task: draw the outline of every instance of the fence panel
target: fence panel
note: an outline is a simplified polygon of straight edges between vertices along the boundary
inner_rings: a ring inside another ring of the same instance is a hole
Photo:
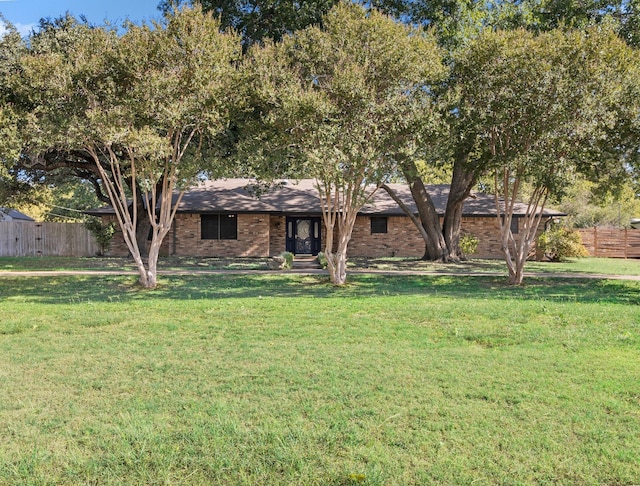
[[[92,234],[81,223],[45,223],[23,222],[0,222],[0,256],[68,256],[83,257],[96,255],[100,249]]]
[[[578,230],[581,236],[583,244],[591,256],[615,258],[640,258],[640,230],[632,229],[587,228]]]

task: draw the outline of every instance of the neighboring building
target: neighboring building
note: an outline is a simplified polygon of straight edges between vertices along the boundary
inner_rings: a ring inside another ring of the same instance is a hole
[[[5,208],[0,207],[0,222],[34,222],[34,219],[16,210]]]
[[[259,257],[276,256],[286,250],[296,254],[316,254],[323,249],[325,234],[318,192],[312,180],[282,181],[276,188],[257,197],[253,195],[255,184],[246,179],[226,179],[205,182],[187,191],[179,205],[174,223],[163,244],[162,253],[166,255],[211,257]],[[349,256],[380,257],[387,256],[420,257],[424,254],[424,243],[417,229],[411,220],[384,190],[379,190],[372,203],[364,207],[358,215],[349,246]],[[462,231],[474,235],[480,240],[475,257],[503,258],[496,215],[494,196],[478,193],[465,202],[462,221]],[[440,215],[444,214],[449,185],[433,185],[426,187]],[[399,196],[412,211],[417,212],[407,184],[391,184]],[[110,255],[119,256],[129,254],[121,234],[118,230],[111,244]],[[518,232],[527,205],[519,204],[514,212],[513,231]],[[107,220],[116,221],[113,208],[107,207],[88,212]],[[564,215],[558,212],[545,210],[545,220]]]

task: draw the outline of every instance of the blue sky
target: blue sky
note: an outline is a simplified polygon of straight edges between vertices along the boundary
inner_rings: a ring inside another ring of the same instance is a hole
[[[64,14],[68,11],[78,17],[83,13],[92,24],[102,24],[106,18],[113,24],[119,24],[128,19],[135,22],[146,21],[161,18],[161,13],[156,9],[161,0],[0,0],[0,11],[6,19],[15,25],[22,34],[28,34],[31,29],[36,26],[41,18],[54,18]],[[0,34],[5,29],[0,25]]]

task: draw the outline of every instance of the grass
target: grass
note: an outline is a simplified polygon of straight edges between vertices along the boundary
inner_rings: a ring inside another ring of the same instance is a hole
[[[351,270],[371,270],[394,271],[412,270],[432,273],[441,272],[465,274],[470,273],[507,274],[506,264],[501,260],[488,260],[476,259],[456,264],[443,264],[408,258],[351,258],[348,263]],[[136,271],[132,260],[127,258],[101,257],[84,258],[68,257],[0,257],[0,271],[59,270],[95,270]],[[524,269],[528,272],[536,274],[561,273],[615,275],[640,275],[640,260],[628,259],[582,258],[559,263],[529,261]],[[270,270],[270,258],[160,257],[159,262],[160,271],[185,270]]]
[[[486,484],[635,484],[640,476],[640,283],[635,281],[530,279],[524,287],[508,288],[501,277],[404,276],[353,275],[345,288],[333,288],[321,276],[284,274],[165,276],[156,291],[140,291],[130,276],[25,277],[0,280],[0,484],[279,484],[330,485]]]
[[[416,270],[428,272],[473,273],[507,273],[507,269],[504,261],[496,259],[472,259],[467,262],[443,264],[413,259],[397,257],[393,258],[353,258],[348,261],[351,269],[400,270]],[[630,259],[592,258],[569,259],[563,263],[528,261],[524,270],[529,273],[568,273],[614,275],[640,275],[640,260]]]
[[[111,257],[0,257],[0,271],[31,271],[87,270],[136,271],[136,266],[131,258]],[[199,258],[193,257],[161,257],[158,262],[158,268],[165,271],[170,270],[267,270],[270,258],[226,258],[204,257]]]

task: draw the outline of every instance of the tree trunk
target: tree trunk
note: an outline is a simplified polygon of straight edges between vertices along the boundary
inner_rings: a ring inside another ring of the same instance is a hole
[[[153,236],[151,244],[148,257],[147,272],[147,276],[146,283],[145,287],[150,288],[154,288],[157,284],[157,265],[159,254],[160,249],[162,242],[162,238],[157,235]]]
[[[136,206],[137,219],[136,224],[136,240],[139,252],[142,258],[148,258],[148,248],[149,236],[151,229],[151,223],[144,198],[144,193],[136,182],[136,192],[138,195],[135,202]],[[128,181],[128,185],[131,191],[132,182]]]
[[[508,281],[510,285],[521,285],[523,281],[524,271],[524,264],[516,264],[513,269],[510,266],[509,271],[509,277]]]
[[[339,250],[334,253],[326,254],[328,266],[327,264],[331,283],[335,285],[342,285],[346,284],[346,264],[347,260],[346,256],[346,252]]]
[[[455,161],[453,173],[443,224],[443,234],[448,252],[448,258],[452,260],[464,259],[464,255],[460,249],[459,244],[461,230],[463,209],[464,202],[469,196],[473,187],[477,181],[477,176],[476,172],[465,167],[464,161]]]
[[[423,237],[426,233],[424,260],[440,261],[443,262],[448,261],[447,249],[440,224],[438,215],[432,200],[428,193],[413,161],[407,160],[402,165],[403,173],[408,184],[413,198],[417,208],[420,220],[424,230]]]
[[[147,247],[149,239],[149,234],[151,230],[151,222],[148,216],[146,209],[140,210],[139,208],[138,213],[138,219],[136,229],[136,239],[139,251],[142,258],[149,258],[149,252]]]
[[[346,284],[347,276],[347,251],[353,228],[357,216],[358,208],[350,208],[346,207],[337,215],[338,227],[338,242],[337,249],[334,253],[329,245],[330,242],[332,246],[334,236],[332,231],[331,237],[327,239],[326,253],[330,278],[331,282],[335,285],[342,285]]]

